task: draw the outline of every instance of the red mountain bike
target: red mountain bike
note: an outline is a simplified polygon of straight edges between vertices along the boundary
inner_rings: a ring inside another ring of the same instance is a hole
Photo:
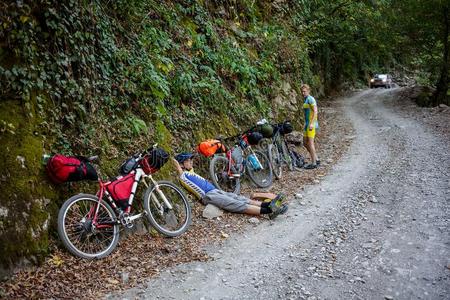
[[[248,174],[251,181],[257,186],[261,188],[267,188],[271,186],[273,182],[273,174],[272,167],[268,158],[262,151],[257,150],[253,150],[249,141],[246,133],[237,136],[225,139],[223,140],[236,140],[236,144],[232,148],[221,154],[215,154],[210,163],[209,173],[214,185],[218,188],[228,192],[239,194],[241,187],[241,179],[244,174]]]
[[[151,175],[157,171],[152,165],[151,150],[143,153],[139,153],[134,156],[134,164],[126,175],[120,176],[110,181],[103,181],[99,178],[99,189],[95,195],[89,194],[80,194],[72,197],[65,202],[59,211],[58,220],[58,233],[65,247],[73,254],[82,258],[90,259],[107,257],[115,248],[119,240],[119,226],[133,227],[136,220],[146,216],[153,227],[159,232],[170,237],[178,236],[185,232],[191,223],[191,210],[187,198],[180,188],[168,181],[155,181]],[[113,196],[115,192],[112,186],[126,180],[132,180],[131,192],[124,205],[118,202]],[[147,188],[143,198],[144,210],[135,213],[132,209],[133,200],[138,186],[142,181]],[[94,160],[98,157],[90,157],[89,162]],[[146,182],[146,178],[150,180],[150,185]]]

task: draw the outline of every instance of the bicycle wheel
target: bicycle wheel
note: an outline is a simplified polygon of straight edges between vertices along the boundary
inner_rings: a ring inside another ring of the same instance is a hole
[[[286,142],[283,137],[282,141],[281,139],[281,144],[282,156],[284,161],[287,165],[289,170],[292,171],[294,170],[294,166],[290,155],[290,151],[289,150]]]
[[[229,161],[227,157],[221,156],[216,156],[211,160],[210,167],[210,175],[212,180],[215,187],[224,191],[239,194],[241,185],[240,182],[240,178],[230,177],[228,173],[228,167]]]
[[[258,150],[253,150],[254,153],[258,159],[261,164],[262,168],[258,169],[254,168],[248,156],[247,157],[246,168],[248,172],[250,178],[258,187],[262,188],[266,188],[272,185],[273,181],[273,173],[271,165],[269,160],[266,155],[262,152]]]
[[[96,223],[93,222],[94,214],[99,204],[99,200],[96,196],[88,194],[79,194],[68,199],[59,210],[57,227],[59,236],[67,249],[73,254],[86,259],[103,258],[110,254],[117,245],[119,238],[119,226],[116,222],[116,216],[113,210],[108,203],[102,200],[99,208]]]
[[[259,150],[265,151],[264,150],[264,149],[268,149],[269,145],[272,144],[271,141],[272,140],[268,138],[264,138],[259,141],[257,146]]]
[[[271,164],[272,165],[273,173],[276,179],[280,179],[282,175],[282,163],[281,156],[276,145],[270,144],[269,143],[267,153],[268,151],[268,157]]]
[[[167,181],[158,181],[156,186],[152,186],[147,189],[144,196],[144,207],[147,213],[148,219],[152,226],[159,232],[169,237],[175,237],[180,235],[187,230],[191,222],[191,209],[186,196],[181,189],[171,182]],[[169,208],[164,200],[164,196],[172,207],[173,208]]]

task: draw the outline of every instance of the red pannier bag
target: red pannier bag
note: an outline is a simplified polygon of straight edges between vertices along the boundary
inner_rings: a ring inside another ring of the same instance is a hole
[[[53,182],[58,184],[68,182],[86,180],[98,180],[98,175],[94,167],[88,162],[86,158],[79,156],[65,156],[60,154],[56,154],[48,160],[46,167],[47,173],[49,177]]]
[[[123,176],[116,177],[114,181],[106,187],[107,190],[118,206],[125,210],[128,206],[128,201],[132,191],[132,187],[135,179],[135,172],[131,172],[130,174]]]
[[[219,140],[215,140],[211,139],[210,140],[206,140],[200,143],[197,148],[197,151],[201,154],[206,157],[209,157],[217,153],[222,153],[226,152],[226,148]]]

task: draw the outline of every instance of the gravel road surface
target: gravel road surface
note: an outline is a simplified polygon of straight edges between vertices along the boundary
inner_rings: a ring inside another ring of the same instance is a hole
[[[212,247],[207,251],[214,260],[185,264],[166,270],[143,286],[119,294],[109,295],[109,299],[310,299],[450,299],[450,143],[449,136],[427,125],[419,118],[413,118],[403,110],[395,98],[398,94],[397,89],[389,90],[368,90],[340,100],[347,116],[353,123],[355,130],[352,146],[346,155],[320,183],[299,191],[301,199],[291,199],[289,213],[274,220],[249,228],[246,234],[232,236],[220,247]],[[439,126],[450,126],[449,119]]]

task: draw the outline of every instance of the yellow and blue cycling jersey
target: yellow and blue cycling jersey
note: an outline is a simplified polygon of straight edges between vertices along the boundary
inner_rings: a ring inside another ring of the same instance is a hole
[[[191,171],[185,171],[181,174],[180,179],[181,182],[184,187],[196,197],[200,199],[207,193],[211,191],[216,189],[216,187],[207,180],[195,173],[193,169],[189,170]]]
[[[310,95],[305,98],[303,106],[305,117],[305,125],[304,129],[305,131],[310,128],[309,127],[312,121],[312,113],[314,109],[314,106],[318,107],[317,106],[316,100]],[[314,130],[315,129],[319,128],[319,125],[317,119],[313,121],[315,122],[314,126]]]

